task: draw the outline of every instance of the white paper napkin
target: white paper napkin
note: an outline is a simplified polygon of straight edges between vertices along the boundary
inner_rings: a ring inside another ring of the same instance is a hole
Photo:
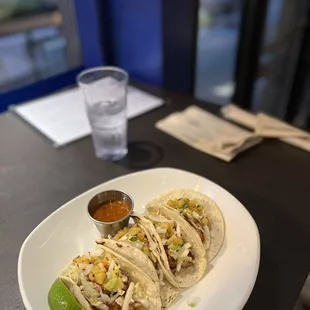
[[[263,113],[254,114],[250,112],[245,111],[238,107],[234,105],[229,105],[221,108],[221,113],[223,117],[227,119],[235,122],[249,128],[253,129],[257,135],[268,138],[277,138],[284,142],[310,152],[310,134],[306,132],[277,119],[267,115]]]
[[[210,155],[214,156],[228,162],[232,160],[239,153],[259,143],[262,139],[256,135],[231,124],[208,112],[196,106],[190,106],[182,112],[177,112],[170,115],[164,119],[157,122],[155,127],[182,141],[190,146]]]

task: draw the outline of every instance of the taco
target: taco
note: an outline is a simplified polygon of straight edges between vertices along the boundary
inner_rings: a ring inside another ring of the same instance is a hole
[[[147,309],[154,310],[161,309],[161,303],[158,285],[146,274],[142,270],[120,255],[105,246],[97,245],[97,247],[86,255],[76,257],[71,264],[64,269],[60,278],[64,282],[83,309],[92,310],[96,309],[103,310],[142,310]]]
[[[128,243],[132,245],[140,250],[151,260],[159,274],[160,278],[166,277],[172,285],[178,288],[179,287],[176,281],[174,281],[170,274],[166,269],[164,265],[160,256],[160,250],[156,238],[152,237],[148,230],[142,225],[138,223],[136,223],[129,227],[125,227],[121,230],[117,232],[113,238],[115,240],[123,241]],[[133,218],[138,218],[137,216],[133,215]]]
[[[160,295],[163,309],[168,308],[178,296],[180,292],[180,290],[172,285],[167,281],[165,276],[167,274],[159,259],[157,259],[158,255],[156,252],[155,256],[149,248],[154,248],[145,242],[149,251],[145,249],[142,251],[144,245],[141,246],[139,243],[143,243],[141,232],[144,228],[140,228],[140,231],[137,231],[138,225],[134,224],[133,226],[125,229],[126,234],[121,237],[123,241],[114,240],[115,236],[117,238],[122,235],[124,230],[119,231],[112,239],[101,239],[96,241],[97,243],[102,244],[125,258],[129,260],[149,276],[153,281],[159,285]],[[133,237],[139,234],[140,241]],[[136,240],[131,242],[130,239]],[[152,244],[152,241],[148,242]]]
[[[225,228],[224,219],[220,210],[214,201],[207,196],[192,190],[174,190],[162,195],[148,203],[147,207],[158,206],[162,206],[178,212],[197,232],[207,252],[207,260],[209,262],[217,255],[221,248],[224,241],[225,233]]]
[[[149,207],[145,216],[141,217],[134,216],[134,220],[145,228],[156,243],[157,246],[158,256],[163,265],[165,270],[168,274],[167,279],[173,286],[175,282],[180,287],[190,287],[201,279],[206,269],[206,254],[201,241],[195,230],[181,217],[176,212],[164,207]]]

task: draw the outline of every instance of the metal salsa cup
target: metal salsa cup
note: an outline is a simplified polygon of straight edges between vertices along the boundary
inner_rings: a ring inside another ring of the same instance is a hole
[[[87,210],[89,215],[102,237],[108,237],[108,235],[113,235],[119,230],[123,228],[128,225],[130,216],[134,208],[134,203],[132,198],[126,193],[122,191],[116,190],[109,190],[97,194],[91,199],[88,205]],[[114,200],[123,201],[130,206],[130,210],[126,216],[116,221],[112,222],[107,222],[99,221],[93,218],[93,215],[96,210],[102,206],[102,204],[106,203],[110,201],[116,201]]]

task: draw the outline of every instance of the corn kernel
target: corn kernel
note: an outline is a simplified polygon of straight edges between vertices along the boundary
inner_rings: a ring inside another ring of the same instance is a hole
[[[106,258],[102,258],[101,261],[102,262],[104,266],[108,266],[109,264],[108,260]]]
[[[124,236],[124,234],[125,236],[127,232],[123,231],[125,230],[120,230],[114,237],[113,239],[118,240]]]
[[[99,265],[95,265],[91,270],[91,273],[95,274],[94,275],[100,272],[101,272]]]
[[[129,229],[129,234],[132,235],[136,235],[142,230],[138,227],[133,227]]]
[[[147,255],[149,255],[149,251],[150,252],[148,247],[144,246],[142,250],[143,253]]]
[[[198,213],[202,214],[204,211],[204,207],[200,205],[198,205]]]
[[[178,245],[182,245],[183,243],[182,239],[177,237],[177,236],[174,235],[168,239],[167,244],[169,245],[173,244]]]
[[[138,240],[143,241],[144,241],[145,238],[145,234],[143,232],[139,232],[137,235]]]
[[[203,217],[202,220],[201,220],[204,225],[207,225],[208,223],[208,219],[205,217]]]
[[[106,274],[105,272],[102,272],[98,273],[94,275],[95,281],[98,284],[102,285],[104,282],[106,278]]]
[[[100,260],[102,259],[98,258],[94,261],[94,265],[97,265],[103,262]]]
[[[169,223],[160,223],[160,227],[162,227],[164,229],[169,229],[170,226]]]
[[[171,200],[170,198],[167,202],[167,205],[171,207],[176,208],[178,204],[176,200]]]
[[[191,200],[190,199],[189,206],[189,207],[193,207],[198,205],[197,204],[195,201]]]
[[[178,203],[179,208],[182,208],[187,206],[188,208],[189,204],[189,199],[185,198],[183,198],[179,200]]]
[[[90,259],[83,256],[79,256],[75,258],[74,261],[74,262],[78,264],[81,263],[89,264],[91,261]]]

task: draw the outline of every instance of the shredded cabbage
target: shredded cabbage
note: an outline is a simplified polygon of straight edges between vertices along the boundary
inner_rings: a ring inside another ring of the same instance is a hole
[[[137,242],[132,242],[133,245],[137,248],[141,250],[142,250],[142,249],[144,245],[145,244],[140,243],[142,242],[135,241]]]
[[[99,245],[96,249],[90,252],[86,255],[80,256],[74,259],[72,264],[65,268],[61,275],[71,278],[81,289],[81,292],[94,309],[103,310],[108,310],[113,301],[125,309],[124,304],[128,303],[127,308],[129,310],[129,304],[135,302],[132,296],[135,289],[136,298],[142,298],[141,305],[144,301],[145,297],[142,289],[139,285],[135,286],[133,282],[129,284],[127,276],[122,274],[116,257],[113,255],[104,251]],[[126,301],[125,293],[129,300]],[[135,243],[141,243],[139,240]],[[126,291],[123,289],[126,285]],[[148,301],[143,304],[147,305]]]
[[[110,280],[112,277],[112,272],[115,265],[115,261],[113,259],[110,263],[109,268],[107,274],[107,278]]]
[[[158,222],[165,223],[169,223],[173,224],[174,222],[175,221],[171,220],[165,218],[161,216],[156,216],[149,214],[147,217],[153,221]]]
[[[95,248],[95,249],[90,252],[90,256],[97,257],[102,256],[104,254],[104,250],[102,248],[98,247]]]
[[[81,270],[76,266],[72,265],[68,265],[62,272],[61,275],[68,277],[74,281],[77,285],[79,283]]]
[[[124,275],[122,275],[121,278],[122,282],[127,282],[128,278]]]
[[[139,282],[134,285],[133,295],[137,297],[144,297],[145,294],[142,287],[141,286]]]
[[[84,275],[82,273],[80,277],[80,278],[83,288],[84,291],[88,297],[92,297],[94,296],[98,297],[100,296],[100,292],[94,288],[93,284],[91,282],[87,281]]]
[[[160,269],[157,270],[157,271],[159,279],[159,283],[161,286],[165,286],[165,283],[163,281],[163,271]]]
[[[204,225],[203,228],[207,235],[210,234],[210,230],[208,226],[206,225]]]
[[[183,264],[183,259],[181,258],[180,257],[177,261],[177,265],[176,270],[177,272],[181,270],[182,262]]]
[[[164,228],[157,227],[156,230],[158,233],[166,233],[167,231],[167,229],[162,229]]]
[[[128,233],[126,234],[118,240],[123,241],[127,239],[128,235]]]
[[[79,263],[79,268],[83,270],[81,271],[86,275],[87,275],[91,272],[91,268],[92,269],[94,265],[92,264]]]
[[[204,225],[203,228],[205,235],[206,236],[204,242],[206,249],[208,249],[209,248],[211,243],[210,236],[210,230],[208,226],[206,225]]]
[[[178,237],[181,237],[181,233],[180,226],[177,222],[176,231],[176,233]]]
[[[100,289],[100,293],[101,301],[104,303],[111,303],[111,299],[108,295],[103,293],[101,287]]]
[[[182,250],[185,249],[189,249],[191,246],[191,244],[187,242],[188,243],[186,243],[182,246]]]
[[[99,300],[94,298],[95,297],[91,297],[89,300],[90,304],[96,308],[100,310],[109,310],[109,307],[103,303]]]
[[[104,289],[109,291],[111,292],[123,289],[124,285],[120,278],[119,277],[115,277],[111,279],[105,284],[104,285]]]
[[[121,296],[119,297],[115,300],[116,303],[122,307],[124,302],[124,297]]]
[[[115,265],[113,269],[111,271],[111,277],[118,277],[120,276],[120,272],[119,267],[118,265]]]
[[[118,292],[111,297],[111,301],[113,302],[114,301],[119,297],[123,295],[125,291],[123,290],[119,290]]]
[[[182,265],[185,258],[187,259],[190,252],[191,244],[189,243],[185,243],[182,237],[180,225],[176,222],[168,219],[163,216],[158,215],[154,215],[154,211],[148,217],[155,222],[154,225],[156,230],[160,235],[163,246],[167,247],[166,252],[169,257],[176,261],[176,271],[180,271]],[[199,214],[194,211],[193,216],[199,218]],[[186,213],[190,214],[189,210],[185,209]],[[193,260],[185,260],[189,263]]]
[[[131,282],[128,288],[125,296],[124,301],[122,308],[123,310],[127,310],[129,309],[129,305],[131,301],[135,286],[133,282]]]
[[[134,297],[134,300],[137,302],[142,303],[140,304],[144,307],[142,308],[148,309],[150,307],[150,303],[147,299],[139,297]]]
[[[185,258],[189,253],[189,249],[185,249],[179,252],[179,257],[181,258]]]
[[[198,220],[200,220],[200,218],[199,214],[194,211],[193,210],[193,214],[192,212],[194,218]]]
[[[100,306],[94,306],[100,310],[109,310],[110,309],[107,305],[103,304],[98,305]]]

